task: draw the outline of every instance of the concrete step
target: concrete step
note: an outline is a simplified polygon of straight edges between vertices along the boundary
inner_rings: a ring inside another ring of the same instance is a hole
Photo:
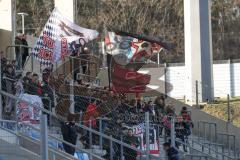
[[[31,160],[40,160],[40,156],[32,152],[21,147],[17,144],[12,143],[8,143],[8,142],[1,139],[0,142],[0,160]]]
[[[40,160],[40,153],[41,155],[40,148],[40,142],[29,137],[21,134],[17,136],[14,134],[6,130],[1,128],[0,131],[0,160]],[[72,160],[75,158],[74,157],[66,153],[65,151],[54,148],[49,148],[48,154],[49,156],[48,160],[56,160],[54,159],[61,160]],[[95,151],[91,152],[94,153],[94,152]]]

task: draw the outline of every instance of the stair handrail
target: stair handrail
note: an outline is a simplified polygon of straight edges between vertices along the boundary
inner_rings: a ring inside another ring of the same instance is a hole
[[[92,156],[101,160],[105,160],[103,158],[90,152],[87,150],[77,147],[77,146],[70,143],[66,141],[59,138],[55,137],[50,134],[48,134],[48,138],[49,136],[50,138],[59,142],[64,143],[84,153],[86,153]],[[8,132],[17,136],[17,137],[21,137],[29,140],[34,143],[40,144],[40,140],[38,139],[37,139],[31,140],[33,139],[20,132],[19,131],[19,130],[15,128],[15,130],[11,130],[3,127],[1,125],[0,128]],[[41,131],[41,130],[29,124],[22,122],[20,123],[38,132],[39,134]],[[7,120],[0,120],[0,122],[7,122],[18,123],[17,121]],[[58,151],[58,155],[59,153],[61,151],[51,147],[48,148],[53,150],[50,151],[53,151],[54,150],[56,154]],[[66,154],[68,154],[64,152],[62,153],[60,153],[60,154],[64,155],[62,154],[64,153]],[[39,143],[35,142],[38,141]],[[70,158],[69,160],[71,160]]]
[[[193,149],[199,152],[200,153],[201,153],[217,160],[218,160],[217,157],[215,157],[212,155],[201,151],[195,148],[189,144],[181,141],[181,140],[176,139],[176,142],[180,143],[180,144],[188,146],[188,147]],[[226,155],[225,154],[218,151],[213,150],[214,153],[215,151],[216,155],[218,154],[222,156],[223,157],[225,157],[229,159],[230,160],[234,160],[236,159],[230,156]],[[191,140],[195,142],[193,143],[196,143],[200,145],[205,147],[206,148],[210,149],[212,148],[208,146],[203,144],[202,143],[195,140]]]
[[[1,126],[0,125],[0,129],[2,129],[12,134],[13,134],[19,138],[20,137],[21,137],[28,140],[29,141],[36,144],[40,145],[40,140],[36,139],[34,140],[23,134],[17,132],[19,131],[16,130],[14,131],[3,127]],[[67,160],[72,160],[73,158],[74,157],[69,158],[71,157],[67,157],[64,155],[72,156],[70,155],[69,155],[66,153],[56,149],[52,147],[49,147],[49,149],[50,151],[55,153],[56,154],[65,157],[63,158],[67,158]],[[0,122],[12,122],[17,123],[16,121],[12,121],[0,120]],[[21,147],[20,144],[19,147]]]
[[[118,144],[120,144],[124,147],[126,147],[136,151],[142,154],[143,155],[147,154],[146,151],[141,150],[119,140],[105,134],[88,127],[81,124],[76,124],[76,126],[82,129],[86,130],[99,136],[103,136],[102,137],[107,139]],[[59,115],[57,115],[48,110],[44,108],[42,108],[36,105],[26,101],[26,100],[21,99],[21,98],[14,95],[8,93],[4,91],[0,91],[0,94],[7,96],[11,98],[20,101],[18,100],[28,103],[31,107],[35,107],[43,112],[44,112],[50,115],[51,116],[52,116],[58,120],[62,121],[63,123],[65,120],[65,118]]]
[[[30,50],[34,49],[33,48],[29,46],[25,45],[11,45],[7,46],[5,50],[6,54],[7,57],[8,55],[8,49],[11,48],[20,47],[20,58],[22,58],[22,51],[21,53],[22,48],[32,49]],[[31,53],[30,53],[28,57],[28,59],[26,59],[26,61],[23,67],[21,66],[23,65],[20,65],[21,67],[20,71],[21,70],[25,68],[25,65],[29,58],[31,57],[31,69],[33,73],[33,57]]]

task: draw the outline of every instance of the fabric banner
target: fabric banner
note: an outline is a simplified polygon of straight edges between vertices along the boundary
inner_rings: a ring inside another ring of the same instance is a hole
[[[146,124],[142,123],[138,125],[136,125],[132,127],[133,133],[136,137],[140,138],[141,142],[140,147],[137,148],[139,149],[146,150],[146,138],[145,129],[145,125]],[[152,128],[150,128],[149,131],[150,150],[150,154],[154,155],[158,155],[160,151],[158,143],[156,129]],[[140,156],[140,153],[139,154]]]
[[[129,36],[125,36],[119,35],[114,32],[108,32],[108,33],[105,39],[107,53],[113,55],[115,62],[122,65],[126,65],[130,63],[144,63],[148,59],[161,50],[162,46],[156,43],[154,43],[140,39]]]
[[[27,94],[23,94],[21,95],[20,96],[21,100],[19,101],[17,101],[17,108],[16,112],[18,119],[18,121],[23,122],[28,122],[34,124],[39,123],[40,118],[41,114],[41,110],[37,108],[42,108],[43,106],[43,104],[41,98],[39,96]],[[30,104],[34,104],[36,106],[31,106]]]
[[[128,69],[122,67],[122,66],[115,64],[113,70],[112,74],[112,78],[113,90],[118,93],[140,93],[145,91],[146,87],[146,85],[150,83],[150,79],[151,77],[150,75],[146,75],[139,73],[136,71],[132,71]]]
[[[40,60],[40,64],[48,66],[64,57],[64,56],[69,55],[76,51],[79,47],[83,46],[90,41],[98,37],[98,32],[94,30],[83,28],[75,24],[66,18],[55,8],[52,13],[44,27],[42,32],[39,37],[35,46],[32,52],[33,55],[39,62]]]
[[[113,32],[108,32],[105,38],[106,50],[109,55],[111,55],[111,61],[108,62],[109,73],[109,79],[112,83],[112,87],[115,92],[122,93],[140,93],[145,92],[146,88],[150,81],[151,76],[146,74],[141,74],[137,72],[144,64],[147,60],[160,51],[163,48],[158,42],[146,40],[140,36],[134,37],[127,33],[121,34]]]

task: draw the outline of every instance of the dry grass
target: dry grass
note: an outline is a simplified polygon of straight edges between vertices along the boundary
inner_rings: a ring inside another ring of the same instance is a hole
[[[203,111],[204,111],[212,115],[225,121],[227,121],[228,117],[228,113],[227,102],[226,100],[220,100],[214,103],[205,105],[203,109]],[[240,99],[235,98],[230,101],[230,116],[231,114],[230,118],[232,123],[237,126],[240,127]]]

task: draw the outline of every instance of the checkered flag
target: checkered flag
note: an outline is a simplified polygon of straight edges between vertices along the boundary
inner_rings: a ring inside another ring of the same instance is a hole
[[[69,55],[70,55],[80,47],[83,46],[90,41],[98,37],[98,32],[94,30],[83,28],[75,24],[65,17],[59,12],[57,8],[55,8],[52,13],[44,27],[42,32],[39,37],[32,52],[32,54],[42,65],[49,66],[54,62],[61,60],[64,56]]]

